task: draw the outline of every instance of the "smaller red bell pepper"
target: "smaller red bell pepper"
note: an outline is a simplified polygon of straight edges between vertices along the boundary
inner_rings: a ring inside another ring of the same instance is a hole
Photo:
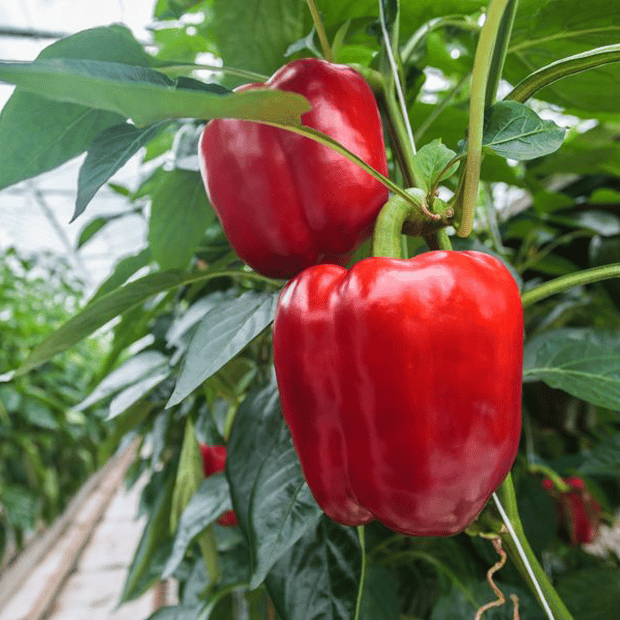
[[[320,263],[346,264],[352,251],[371,234],[374,222],[381,208],[388,198],[388,189],[361,168],[330,148],[304,136],[260,123],[231,119],[213,119],[205,126],[200,140],[199,151],[202,175],[209,198],[231,245],[240,258],[258,272],[271,277],[289,278],[309,266]],[[373,93],[362,76],[349,67],[314,58],[304,58],[289,62],[264,83],[245,85],[236,90],[273,89],[301,94],[308,99],[313,108],[301,118],[303,126],[322,132],[341,144],[385,176],[388,172],[381,120]]]
[[[227,450],[225,446],[217,445],[210,446],[201,443],[200,447],[203,463],[203,470],[205,479],[216,473],[224,471],[225,467]],[[236,515],[234,511],[230,510],[218,518],[217,523],[223,526],[234,526],[238,523]]]
[[[571,476],[562,480],[569,486],[569,491],[563,492],[558,491],[550,479],[543,480],[543,487],[554,499],[558,513],[561,531],[568,539],[571,545],[587,544],[592,542],[597,536],[600,524],[601,506],[590,494],[583,480],[579,477]]]

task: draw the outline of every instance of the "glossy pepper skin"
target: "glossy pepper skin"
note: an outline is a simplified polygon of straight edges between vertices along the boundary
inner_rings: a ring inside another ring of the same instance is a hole
[[[594,541],[599,531],[601,511],[601,507],[589,492],[582,478],[571,476],[562,479],[569,487],[569,492],[558,492],[550,479],[543,480],[543,486],[554,499],[562,532],[568,539],[571,545],[588,544]]]
[[[199,146],[201,169],[208,195],[231,245],[241,259],[257,271],[270,277],[289,278],[308,266],[324,262],[345,264],[351,251],[370,234],[376,216],[388,197],[387,189],[363,170],[336,152],[306,137],[259,123],[229,119],[215,119],[208,123],[202,133]],[[348,66],[332,64],[319,59],[307,58],[294,61],[278,70],[265,84],[248,84],[238,90],[262,87],[299,93],[310,101],[313,109],[302,116],[302,124],[329,135],[383,174],[388,175],[381,121],[372,91],[363,78]]]
[[[509,272],[496,258],[480,253],[435,251],[407,260],[368,257],[347,270],[330,264],[310,267],[288,283],[281,294],[274,324],[274,359],[283,412],[311,492],[326,514],[341,524],[358,525],[377,519],[394,531],[414,536],[449,536],[461,532],[477,515],[511,468],[519,444],[523,341],[523,312],[518,288]]]
[[[227,451],[225,446],[217,445],[211,446],[201,443],[200,446],[203,464],[203,471],[205,478],[225,470],[226,457]],[[217,520],[217,523],[223,526],[234,526],[238,523],[236,515],[234,511],[230,510],[221,515]]]

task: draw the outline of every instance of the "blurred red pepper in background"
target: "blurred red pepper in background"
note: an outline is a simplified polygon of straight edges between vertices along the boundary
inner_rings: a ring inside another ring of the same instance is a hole
[[[207,478],[214,474],[225,470],[226,456],[227,451],[225,446],[217,445],[211,446],[201,443],[200,448],[202,456],[204,477]],[[217,523],[223,526],[235,526],[238,522],[235,512],[231,510],[226,512],[217,519]]]
[[[600,524],[601,507],[588,491],[583,479],[573,476],[562,479],[569,487],[569,491],[563,492],[559,491],[550,479],[544,479],[542,484],[546,491],[554,498],[562,533],[566,535],[571,545],[586,544],[591,543],[597,536]]]

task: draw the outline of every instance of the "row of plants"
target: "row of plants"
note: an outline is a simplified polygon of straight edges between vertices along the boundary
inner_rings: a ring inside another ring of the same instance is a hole
[[[83,483],[113,452],[117,446],[108,443],[113,427],[105,421],[106,411],[102,409],[81,412],[73,409],[89,392],[99,379],[97,374],[107,347],[105,338],[89,340],[23,376],[13,378],[8,371],[20,367],[33,348],[53,329],[67,320],[82,304],[85,286],[76,277],[68,261],[49,253],[26,255],[13,247],[2,251],[0,270],[0,368],[4,371],[0,381],[0,557],[6,562],[61,513]]]
[[[147,51],[122,26],[102,26],[53,43],[32,63],[0,63],[0,78],[18,87],[0,115],[0,137],[9,146],[0,155],[0,188],[38,174],[84,152],[74,216],[85,220],[82,244],[108,224],[104,217],[86,221],[89,199],[137,152],[152,171],[136,191],[114,186],[128,198],[127,214],[141,211],[148,220],[148,250],[127,249],[127,255],[84,308],[33,348],[14,376],[26,378],[116,318],[101,380],[75,411],[104,406],[118,436],[139,437],[143,445],[129,477],[149,476],[141,502],[148,519],[125,584],[123,602],[137,597],[163,577],[178,580],[180,604],[153,613],[153,620],[222,618],[341,619],[537,618],[595,620],[614,616],[620,604],[620,560],[616,551],[585,547],[620,506],[620,447],[618,369],[620,205],[618,61],[613,2],[478,0],[390,1],[206,0],[198,3],[160,0],[154,9],[154,50]],[[355,69],[375,99],[346,114],[346,98],[313,75],[285,91],[276,88],[231,90],[243,83],[291,84],[306,67],[324,66],[317,56],[348,76]],[[360,293],[355,312],[337,314],[335,296],[364,289],[373,300],[394,286],[361,274],[370,265],[397,265],[390,282],[420,277],[405,299],[372,306]],[[461,484],[444,516],[435,509],[448,483],[427,473],[439,471]],[[383,131],[387,148],[372,161],[356,151]],[[411,498],[429,478],[423,500],[397,519],[399,492]],[[337,485],[349,476],[355,491],[344,503]],[[360,185],[381,197],[371,209]],[[492,275],[481,275],[473,260],[492,266]],[[399,421],[389,438],[381,419]],[[489,403],[490,413],[477,405],[478,392]],[[39,158],[25,156],[36,145]],[[329,278],[348,283],[336,289]]]

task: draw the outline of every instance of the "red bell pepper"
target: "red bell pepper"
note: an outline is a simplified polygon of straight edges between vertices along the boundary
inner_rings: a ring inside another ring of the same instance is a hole
[[[352,250],[370,234],[375,218],[388,197],[387,189],[359,167],[335,151],[308,138],[260,123],[230,119],[214,119],[206,125],[201,137],[199,149],[202,174],[209,197],[231,245],[241,259],[260,273],[273,277],[291,277],[306,267],[322,262],[346,263]],[[363,78],[349,67],[311,58],[295,60],[279,70],[265,83],[244,85],[240,90],[262,87],[299,93],[310,101],[313,109],[302,116],[302,124],[327,134],[383,174],[388,172],[380,117],[372,91]]]
[[[478,514],[492,493],[507,475],[516,455],[520,436],[523,339],[523,312],[517,284],[500,261],[484,253],[435,251],[410,259],[366,258],[349,269],[333,265],[317,265],[304,271],[286,285],[279,300],[274,327],[274,359],[283,412],[311,492],[325,513],[340,524],[359,525],[376,518],[391,529],[413,536],[450,536],[462,531]]]
[[[552,481],[548,479],[543,480],[543,486],[554,499],[558,513],[561,531],[573,546],[591,543],[596,537],[600,528],[601,505],[591,496],[582,478],[571,476],[563,479],[570,489],[566,492],[561,492],[556,489]]]
[[[202,456],[203,466],[203,470],[205,478],[225,470],[226,457],[227,451],[225,446],[217,445],[210,446],[201,443],[200,448]],[[236,515],[234,511],[228,510],[217,519],[217,523],[223,526],[233,526],[238,524]]]

